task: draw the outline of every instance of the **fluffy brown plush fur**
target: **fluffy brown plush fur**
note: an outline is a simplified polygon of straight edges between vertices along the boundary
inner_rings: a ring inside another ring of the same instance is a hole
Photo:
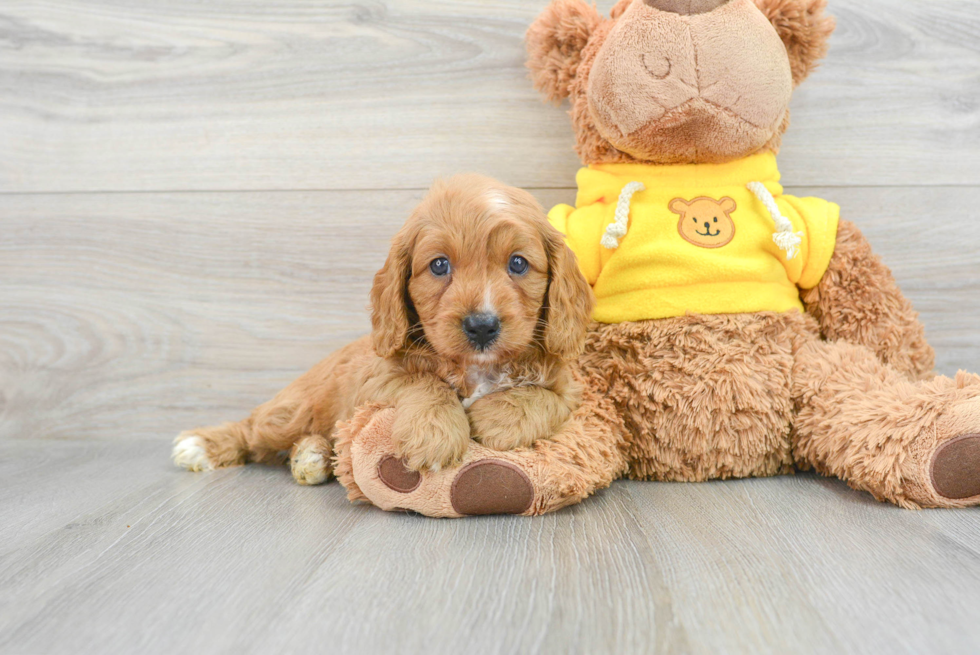
[[[693,481],[782,474],[809,468],[842,478],[852,486],[904,507],[959,507],[977,504],[977,496],[951,497],[940,494],[934,482],[939,447],[975,433],[980,423],[980,376],[961,373],[953,380],[943,377],[917,382],[881,361],[870,348],[850,343],[824,341],[814,317],[793,312],[686,317],[612,325],[594,324],[575,372],[584,387],[582,404],[554,436],[503,456],[472,447],[462,464],[474,468],[503,459],[523,471],[533,490],[533,501],[519,513],[540,514],[575,503],[623,476],[642,480]],[[337,473],[352,499],[367,499],[385,509],[410,509],[430,516],[457,517],[476,512],[461,511],[453,496],[464,486],[458,468],[425,475],[411,494],[393,492],[374,473],[378,460],[390,451],[390,414],[374,406],[340,428]],[[363,448],[355,461],[350,445],[353,441]]]
[[[934,352],[926,340],[923,328],[911,304],[901,293],[889,271],[854,224],[847,221],[840,221],[834,256],[818,287],[800,292],[807,311],[818,320],[822,336],[831,341],[845,341],[868,346],[885,363],[915,380],[931,377],[935,359]]]
[[[392,427],[393,450],[413,469],[436,469],[458,463],[470,444],[471,435],[486,446],[500,450],[528,445],[555,432],[578,403],[579,389],[565,363],[581,351],[592,306],[592,295],[561,235],[548,222],[540,205],[527,193],[472,174],[436,183],[393,241],[386,265],[376,275],[372,292],[373,336],[356,341],[318,364],[243,421],[189,431],[178,437],[173,456],[178,464],[195,470],[273,460],[280,451],[291,450],[291,465],[296,480],[309,485],[324,481],[329,472],[335,423],[351,419],[357,407],[372,403],[392,404],[399,411]],[[478,343],[465,333],[467,316],[497,316],[500,328],[490,343]],[[446,266],[437,270],[430,266],[437,260]],[[514,256],[524,262],[514,269]]]
[[[582,498],[623,475],[638,479],[691,481],[788,473],[796,468],[813,468],[903,507],[955,507],[980,504],[980,377],[961,372],[954,380],[932,377],[933,356],[917,316],[855,225],[842,220],[830,266],[817,287],[801,293],[807,312],[706,315],[592,326],[576,374],[585,387],[583,402],[553,439],[537,441],[532,448],[507,453],[506,463],[519,469],[533,490],[533,502],[499,508],[531,514],[557,509]],[[647,164],[725,162],[776,149],[788,123],[789,91],[804,80],[825,52],[833,23],[819,0],[621,0],[606,20],[582,0],[554,0],[528,31],[529,68],[535,84],[551,101],[569,96],[578,151],[584,163],[635,162]],[[350,447],[337,455],[345,463],[343,483],[379,506],[407,508],[438,517],[490,511],[493,503],[456,503],[481,491],[463,471],[481,470],[492,480],[494,454],[480,451],[468,453],[463,468],[424,476],[412,493],[395,493],[373,474],[374,463],[389,450],[385,410],[368,411],[342,430]]]

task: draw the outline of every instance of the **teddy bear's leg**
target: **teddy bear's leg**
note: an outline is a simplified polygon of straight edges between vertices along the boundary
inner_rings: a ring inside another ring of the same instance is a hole
[[[806,340],[795,354],[793,390],[794,411],[793,442],[794,456],[800,466],[842,478],[853,488],[867,490],[880,500],[887,500],[904,507],[956,507],[980,504],[980,376],[960,372],[955,379],[940,376],[927,381],[911,382],[904,373],[881,362],[872,350],[853,344]]]
[[[824,337],[831,341],[844,341],[865,346],[875,352],[879,359],[915,380],[932,378],[935,356],[925,337],[924,329],[916,313],[897,285],[891,272],[873,252],[869,243],[853,223],[840,221],[835,250],[827,271],[816,288],[800,292],[808,313],[817,318]]]
[[[553,438],[536,441],[532,447],[498,452],[473,441],[460,466],[433,472],[412,472],[394,457],[390,434],[395,409],[375,407],[361,408],[351,420],[338,426],[335,445],[335,475],[347,489],[350,500],[367,500],[384,510],[409,510],[433,517],[457,517],[486,514],[510,514],[539,515],[576,503],[608,485],[626,469],[623,453],[623,425],[609,402],[587,391],[579,408]]]

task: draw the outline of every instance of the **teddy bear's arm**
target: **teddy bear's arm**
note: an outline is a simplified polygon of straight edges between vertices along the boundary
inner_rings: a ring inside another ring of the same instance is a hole
[[[437,470],[412,471],[399,464],[391,438],[395,410],[378,405],[360,407],[351,420],[338,424],[335,436],[335,475],[348,491],[351,501],[368,501],[385,510],[410,510],[432,517],[457,517],[482,514],[544,514],[580,501],[623,475],[628,468],[625,424],[610,396],[601,392],[602,380],[593,380],[584,384],[581,404],[554,435],[519,450],[497,451],[476,442],[470,444],[461,466]]]
[[[917,313],[898,287],[890,271],[873,252],[869,243],[853,223],[840,220],[835,249],[828,268],[819,284],[811,289],[800,292],[807,311],[817,319],[824,337],[833,341],[839,340],[866,346],[875,352],[881,360],[914,379],[923,379],[931,374],[934,364],[934,351],[927,342]]]

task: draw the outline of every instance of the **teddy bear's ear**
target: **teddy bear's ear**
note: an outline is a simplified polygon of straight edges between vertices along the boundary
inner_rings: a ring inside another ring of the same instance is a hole
[[[574,78],[581,59],[581,53],[595,29],[603,20],[596,9],[582,0],[553,0],[529,28],[526,37],[528,56],[527,66],[530,70],[534,86],[550,100],[559,101],[569,95],[569,86]]]
[[[625,12],[628,7],[632,4],[633,0],[619,0],[613,7],[610,11],[610,17],[615,20],[616,19]]]
[[[671,212],[682,215],[683,216],[689,207],[689,203],[684,200],[680,198],[675,198],[670,202],[668,207]]]
[[[755,0],[756,4],[775,27],[786,47],[789,54],[794,85],[798,85],[815,69],[817,62],[827,54],[829,38],[835,27],[835,22],[833,17],[825,13],[827,0]]]

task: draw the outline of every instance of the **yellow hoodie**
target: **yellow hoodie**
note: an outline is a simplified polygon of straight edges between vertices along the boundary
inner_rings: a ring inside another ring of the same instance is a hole
[[[784,196],[774,154],[759,154],[732,163],[660,166],[636,164],[603,164],[581,169],[577,175],[578,191],[575,208],[558,204],[548,215],[553,225],[564,234],[596,296],[595,320],[606,323],[677,317],[686,313],[707,314],[803,310],[798,290],[816,287],[826,270],[834,250],[840,207],[822,199]]]

